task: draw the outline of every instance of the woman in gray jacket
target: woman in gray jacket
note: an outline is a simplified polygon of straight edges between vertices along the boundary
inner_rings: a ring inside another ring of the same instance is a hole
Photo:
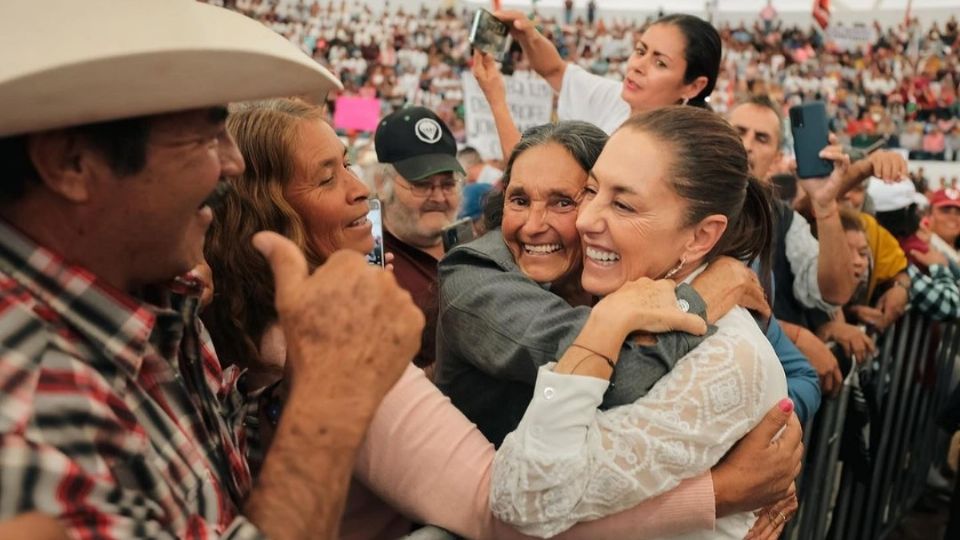
[[[589,317],[592,298],[584,294],[579,282],[582,254],[575,224],[579,197],[591,168],[608,137],[598,128],[585,122],[569,121],[529,129],[512,152],[503,177],[503,194],[488,201],[487,223],[489,232],[474,242],[455,248],[440,262],[440,301],[437,334],[438,365],[435,382],[497,447],[518,424],[530,402],[539,367],[558,358],[574,340]],[[703,339],[681,332],[670,332],[643,340],[630,340],[623,344],[611,385],[604,398],[603,408],[632,403],[644,395],[676,362]],[[741,263],[726,258],[715,263],[692,286],[677,287],[678,305],[712,323],[739,302],[750,307],[766,306],[754,275]]]

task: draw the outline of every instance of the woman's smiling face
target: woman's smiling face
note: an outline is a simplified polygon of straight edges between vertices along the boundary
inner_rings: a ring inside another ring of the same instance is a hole
[[[581,257],[580,242],[576,227],[577,203],[587,177],[586,173],[565,147],[554,142],[530,148],[516,158],[512,167],[509,184],[505,189],[503,215],[501,227],[504,240],[522,272],[531,279],[540,283],[554,282],[578,268]]]
[[[661,278],[678,264],[693,234],[684,224],[687,203],[671,188],[668,179],[671,149],[645,133],[631,129],[621,129],[612,136],[598,159],[587,182],[577,222],[584,252],[583,288],[590,293],[601,296],[613,292],[626,282],[644,277]]]

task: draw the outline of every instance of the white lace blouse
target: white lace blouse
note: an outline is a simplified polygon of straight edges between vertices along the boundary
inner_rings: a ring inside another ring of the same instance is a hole
[[[677,486],[681,481],[707,471],[787,393],[785,375],[773,349],[749,313],[737,307],[717,322],[718,331],[677,362],[677,366],[637,402],[604,411],[597,410],[609,382],[591,377],[555,374],[551,363],[539,371],[534,397],[517,429],[506,438],[495,459],[490,503],[495,515],[527,534],[547,538],[562,532],[579,521],[595,519],[621,511]],[[751,512],[718,519],[716,530],[689,534],[681,538],[743,538],[756,519]]]

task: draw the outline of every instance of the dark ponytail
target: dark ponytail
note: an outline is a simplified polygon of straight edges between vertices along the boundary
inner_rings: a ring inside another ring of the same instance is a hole
[[[694,81],[698,77],[703,76],[707,77],[707,83],[701,92],[688,101],[687,105],[710,110],[706,100],[713,92],[718,78],[722,56],[722,41],[718,32],[710,23],[695,16],[684,14],[672,14],[660,18],[653,24],[669,24],[675,26],[685,38],[684,57],[687,65],[683,81],[688,84]]]
[[[744,261],[759,261],[759,276],[770,276],[774,225],[773,202],[772,189],[753,176],[748,176],[745,197],[739,217],[736,221],[729,223],[724,235],[712,251],[711,255],[725,255]],[[764,283],[766,289],[768,284]]]
[[[746,262],[759,259],[762,269],[769,269],[773,226],[772,195],[770,189],[750,175],[747,155],[738,134],[729,123],[717,114],[694,107],[671,106],[637,115],[626,121],[620,129],[635,129],[649,134],[672,149],[670,176],[672,188],[688,205],[685,225],[694,225],[710,215],[723,215],[729,220],[725,232],[706,258],[707,262],[718,256],[729,256]]]

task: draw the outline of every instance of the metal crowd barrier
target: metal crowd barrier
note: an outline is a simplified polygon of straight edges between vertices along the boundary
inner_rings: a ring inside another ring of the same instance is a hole
[[[956,357],[960,349],[960,323],[937,323],[911,311],[877,339],[878,355],[858,366],[854,361],[838,397],[824,400],[818,413],[805,427],[806,460],[802,477],[798,483],[799,510],[782,537],[793,540],[881,540],[886,539],[922,494],[931,464],[941,464],[946,452],[947,436],[938,429],[935,419],[949,394]],[[861,464],[847,454],[845,463],[840,456],[845,429],[851,429],[856,421],[849,416],[853,387],[865,381],[871,381],[864,393],[866,409],[871,410],[868,435],[869,460]],[[935,327],[941,329],[939,342],[932,337]],[[861,479],[856,478],[856,469],[863,471]]]
[[[948,437],[937,428],[935,419],[949,395],[956,357],[960,351],[960,322],[935,323],[915,312],[908,312],[898,323],[877,338],[877,354],[860,365],[853,361],[837,398],[824,399],[816,416],[804,425],[804,442],[807,452],[803,473],[798,482],[799,509],[781,537],[790,540],[885,540],[922,495],[930,464],[940,465],[945,457]],[[865,392],[865,406],[871,411],[868,440],[870,461],[865,482],[855,478],[854,465],[841,460],[841,448],[848,421],[854,422],[849,413],[855,386],[872,378],[872,392]],[[441,529],[428,526],[400,540],[448,540],[456,537]],[[940,330],[939,341],[931,337],[935,324]],[[928,354],[932,348],[935,355],[928,363]]]

